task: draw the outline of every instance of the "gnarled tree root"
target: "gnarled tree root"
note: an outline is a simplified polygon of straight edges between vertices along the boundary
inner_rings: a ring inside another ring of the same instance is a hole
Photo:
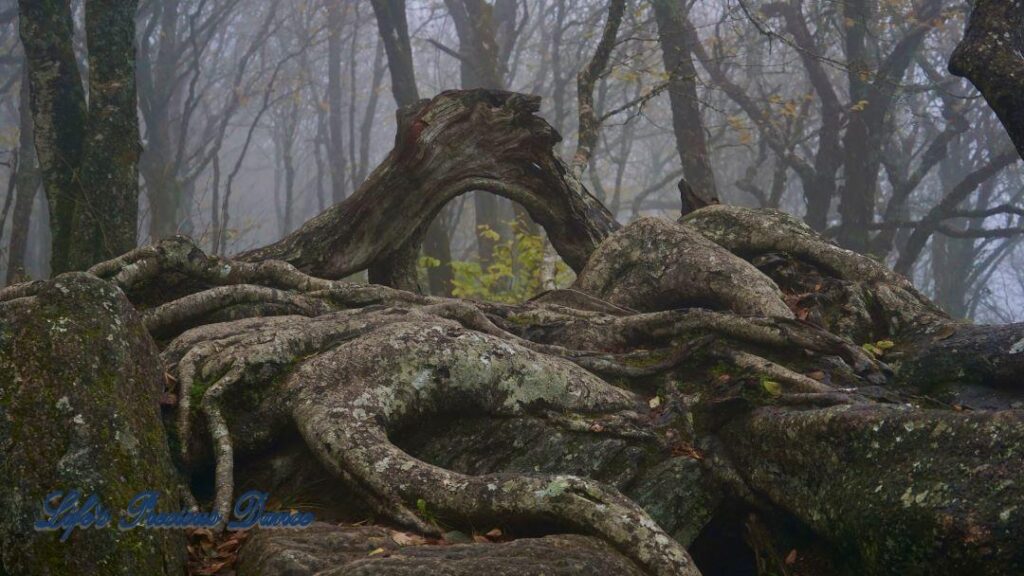
[[[436,529],[422,511],[470,524],[490,522],[541,522],[599,535],[654,574],[698,574],[684,549],[661,530],[643,510],[613,489],[579,477],[500,475],[472,477],[434,467],[401,451],[388,440],[389,431],[457,411],[504,417],[530,414],[553,417],[554,423],[578,430],[579,422],[600,421],[602,430],[624,435],[644,433],[630,422],[641,403],[632,394],[607,384],[570,363],[533,352],[499,338],[465,330],[458,324],[421,311],[392,309],[366,312],[341,312],[310,319],[288,316],[208,326],[186,333],[164,353],[171,361],[187,348],[177,365],[182,386],[195,386],[197,372],[219,376],[203,393],[200,407],[210,429],[216,461],[216,509],[226,516],[231,503],[233,449],[229,424],[223,415],[223,402],[237,385],[258,386],[267,373],[264,365],[279,365],[313,354],[290,373],[283,389],[273,390],[289,403],[292,420],[325,466],[369,496],[380,514],[428,534]],[[189,421],[188,404],[182,407],[182,426]],[[196,343],[199,332],[211,339]]]

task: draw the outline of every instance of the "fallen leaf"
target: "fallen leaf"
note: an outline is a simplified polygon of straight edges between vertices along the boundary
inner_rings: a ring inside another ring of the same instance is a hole
[[[785,565],[792,565],[796,562],[797,556],[797,549],[792,549],[788,554],[785,559]]]
[[[674,456],[686,456],[699,461],[704,459],[704,456],[702,452],[691,445],[684,442],[680,442],[672,446],[671,451]]]
[[[495,539],[503,537],[503,532],[499,528],[495,528],[484,534],[488,538]]]
[[[823,381],[825,378],[825,373],[819,370],[817,371],[813,371],[806,374],[806,376],[817,381]]]
[[[861,346],[862,350],[875,357],[884,355],[884,351],[878,348],[874,344],[866,343]]]
[[[660,397],[656,396],[649,401],[649,406],[651,409],[655,409],[659,407],[661,403],[661,401]]]
[[[939,341],[944,340],[952,336],[956,333],[956,329],[952,326],[947,325],[943,328],[937,332],[933,338],[933,341]]]
[[[781,386],[778,382],[768,379],[762,379],[761,384],[765,391],[769,393],[770,395],[775,396],[781,395],[782,391]]]
[[[241,545],[241,541],[236,539],[230,539],[217,546],[217,551],[223,553],[229,553],[234,551],[238,549]]]
[[[368,553],[368,556],[373,556],[382,554],[386,551],[385,550],[384,548],[376,548]]]
[[[418,546],[426,543],[426,539],[418,535],[397,531],[391,532],[391,539],[400,546]]]

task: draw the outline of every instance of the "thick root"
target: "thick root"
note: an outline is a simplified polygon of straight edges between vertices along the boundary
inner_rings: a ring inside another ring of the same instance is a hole
[[[890,270],[885,264],[833,244],[793,216],[780,211],[767,209],[756,210],[734,206],[716,205],[698,210],[680,219],[680,223],[695,230],[730,252],[755,263],[767,255],[785,255],[812,267],[821,277],[803,270],[788,275],[800,281],[795,283],[787,276],[788,268],[774,270],[768,274],[795,300],[794,305],[816,309],[824,299],[829,310],[815,313],[819,321],[838,334],[865,337],[870,334],[876,339],[893,338],[927,329],[932,325],[949,323],[948,316],[915,289],[907,278]]]
[[[472,524],[500,521],[553,523],[600,536],[654,574],[699,574],[684,549],[660,529],[643,510],[614,490],[585,479],[568,476],[526,476],[510,475],[468,476],[429,465],[401,451],[388,440],[388,433],[416,422],[453,412],[513,416],[550,409],[581,414],[620,412],[637,408],[637,399],[573,366],[482,334],[467,332],[455,323],[415,321],[390,324],[358,340],[348,342],[303,364],[288,380],[294,396],[293,415],[305,439],[325,465],[338,472],[343,471],[391,504],[382,511],[397,521],[407,521],[409,511],[414,509]]]
[[[575,289],[598,297],[616,306],[645,311],[665,310],[693,306],[700,306],[728,310],[742,315],[792,318],[792,313],[783,301],[781,292],[774,282],[748,263],[685,226],[654,218],[645,218],[636,221],[611,235],[595,252],[576,280]]]

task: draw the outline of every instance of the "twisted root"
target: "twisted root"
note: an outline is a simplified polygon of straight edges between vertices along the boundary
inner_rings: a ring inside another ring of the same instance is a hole
[[[184,400],[200,376],[216,379],[203,393],[199,408],[209,426],[216,464],[215,510],[228,517],[233,489],[233,446],[230,425],[223,412],[224,402],[239,385],[266,386],[267,366],[278,366],[309,356],[288,377],[284,389],[269,390],[289,404],[291,418],[321,461],[340,478],[367,495],[377,511],[394,521],[430,534],[438,529],[418,513],[418,501],[425,498],[430,509],[466,522],[511,521],[552,523],[601,536],[655,574],[698,574],[684,549],[667,535],[632,501],[596,482],[571,476],[463,475],[426,464],[396,448],[387,433],[425,419],[468,410],[496,416],[537,415],[572,430],[591,430],[591,422],[601,422],[601,429],[624,437],[642,437],[646,434],[636,422],[637,398],[562,360],[539,354],[495,336],[468,331],[456,322],[414,309],[379,310],[336,312],[312,318],[285,316],[212,325],[186,332],[166,349],[165,358],[176,362]],[[180,405],[179,432],[187,440],[190,404]]]

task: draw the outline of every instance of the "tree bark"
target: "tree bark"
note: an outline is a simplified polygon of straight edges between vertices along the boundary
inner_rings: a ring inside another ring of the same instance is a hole
[[[6,282],[10,285],[26,279],[25,260],[32,209],[40,185],[39,170],[35,150],[33,124],[30,103],[29,80],[26,66],[22,81],[19,106],[19,141],[15,199],[9,248],[9,257]]]
[[[135,75],[135,17],[138,0],[89,0],[86,12],[86,34],[93,40],[88,46],[89,78],[89,111],[81,177],[90,205],[86,213],[92,216],[93,249],[82,251],[74,265],[83,268],[97,261],[115,256],[135,247],[137,235],[140,144]]]
[[[73,28],[70,2],[58,0],[44,2],[20,1],[22,41],[28,61],[37,152],[51,209],[54,272],[84,268],[135,246],[138,209],[138,171],[139,145],[135,72],[135,16],[137,1],[89,0],[86,11],[86,32],[93,41],[89,47],[89,99],[87,104],[72,44]]]
[[[419,97],[406,18],[404,0],[373,0],[372,4],[378,24],[379,32],[387,54],[393,96],[399,109],[417,104]],[[454,276],[451,266],[451,254],[449,233],[441,219],[436,218],[429,224],[423,253],[439,262],[438,266],[430,267],[427,271],[430,293],[440,295],[450,295]]]
[[[669,76],[669,94],[676,145],[683,167],[684,178],[679,184],[683,215],[705,206],[718,203],[718,194],[708,152],[707,144],[697,91],[697,73],[694,65],[691,46],[700,39],[691,35],[686,24],[687,15],[683,13],[683,2],[676,0],[652,0],[665,71]]]
[[[551,150],[561,138],[545,121],[534,115],[539,105],[539,98],[488,90],[446,92],[429,101],[399,111],[395,148],[352,197],[314,219],[280,242],[242,255],[245,260],[281,259],[322,277],[340,278],[364,269],[375,268],[394,286],[416,288],[415,271],[408,253],[417,253],[430,222],[450,199],[468,191],[482,190],[512,199],[522,205],[538,223],[544,225],[556,250],[571,267],[580,271],[592,251],[617,225],[611,215],[593,198]]]
[[[949,70],[953,75],[965,77],[977,87],[1002,122],[1015,145],[1020,156],[1024,159],[1024,6],[1020,2],[1005,0],[977,0],[973,5],[964,37],[950,58]]]
[[[21,37],[28,64],[36,148],[45,189],[50,208],[50,225],[53,237],[51,266],[55,274],[74,268],[69,258],[72,242],[87,242],[78,223],[84,200],[75,180],[76,168],[80,166],[84,151],[87,114],[84,93],[72,44],[73,26],[69,0],[46,2],[20,0],[19,7]]]

